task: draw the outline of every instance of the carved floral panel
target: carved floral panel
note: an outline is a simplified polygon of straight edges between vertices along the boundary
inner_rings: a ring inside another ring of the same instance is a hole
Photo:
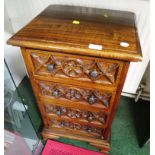
[[[50,82],[52,83],[39,82],[39,86],[41,91],[41,94],[44,96],[50,96],[56,98],[64,98],[72,101],[81,102],[79,101],[85,102],[91,105],[94,104],[102,104],[103,106],[108,108],[111,100],[112,94],[110,93],[103,92],[95,90],[84,89],[72,87],[69,87],[54,83]]]
[[[67,121],[60,121],[53,119],[52,118],[51,123],[59,127],[65,128],[67,129],[76,130],[88,133],[89,134],[93,135],[100,139],[104,139],[103,133],[104,135],[104,129],[102,128],[97,128],[92,126],[80,124],[78,123],[74,123]]]
[[[93,82],[107,84],[114,84],[116,80],[119,67],[119,63],[110,62],[106,60],[90,59],[86,59],[75,57],[72,58],[68,56],[57,56],[50,54],[45,54],[31,53],[31,55],[32,61],[34,65],[35,73],[41,75],[50,75],[56,77],[70,78],[74,78],[74,80]]]
[[[97,122],[103,124],[105,124],[106,120],[106,115],[104,113],[100,112],[93,112],[87,111],[76,109],[65,107],[55,105],[47,104],[45,106],[45,111],[50,114],[56,114],[58,116],[66,116],[70,118],[79,119],[83,119],[88,121],[89,122]]]

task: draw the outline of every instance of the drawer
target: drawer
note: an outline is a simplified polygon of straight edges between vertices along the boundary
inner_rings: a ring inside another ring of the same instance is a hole
[[[36,80],[37,86],[38,84],[39,95],[41,99],[45,101],[49,101],[54,102],[59,105],[67,105],[73,107],[81,108],[81,107],[89,109],[95,109],[103,111],[107,111],[111,109],[115,94],[115,92],[112,92],[104,90],[90,89],[77,86],[73,86],[54,82],[40,81]]]
[[[96,58],[92,57],[81,56],[66,54],[52,52],[33,50],[27,49],[27,50],[29,54],[29,58],[32,65],[33,75],[39,77],[44,78],[50,80],[58,80],[62,82],[63,83],[70,83],[72,80],[72,83],[83,85],[82,84],[88,85],[89,84],[94,84],[110,86],[117,86],[120,76],[123,64],[123,62],[115,60],[105,59]]]
[[[84,124],[98,127],[105,128],[107,124],[107,118],[108,116],[103,112],[95,112],[89,111],[85,109],[78,109],[62,106],[60,106],[52,104],[45,103],[44,106],[46,115],[49,117],[58,119],[59,120],[63,119],[64,120],[70,120]]]
[[[66,133],[70,133],[78,135],[78,134],[80,135],[92,137],[100,139],[104,139],[104,136],[103,136],[105,129],[101,128],[94,127],[89,125],[82,125],[82,124],[70,121],[58,120],[54,119],[50,119],[50,124],[49,128],[52,130],[53,129],[58,131],[62,131]]]

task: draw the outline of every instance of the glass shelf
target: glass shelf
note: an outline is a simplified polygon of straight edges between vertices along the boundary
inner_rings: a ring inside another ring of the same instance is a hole
[[[36,150],[37,151],[38,147],[42,147],[42,144],[37,135],[31,121],[27,112],[27,110],[29,107],[24,105],[17,88],[12,77],[8,67],[7,66],[6,62],[5,61],[4,70],[4,126],[5,130],[4,133],[5,155],[18,155],[16,154],[30,155],[35,154]]]

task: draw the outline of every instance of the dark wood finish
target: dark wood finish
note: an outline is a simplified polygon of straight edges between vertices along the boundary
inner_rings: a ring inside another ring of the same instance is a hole
[[[110,105],[112,98],[113,93],[111,92],[101,90],[103,91],[101,91],[93,89],[80,88],[78,87],[69,85],[65,86],[59,83],[51,83],[43,81],[40,81],[36,83],[38,83],[40,90],[40,95],[50,99],[61,99],[62,102],[68,101],[68,100],[74,103],[75,104],[87,105],[95,107],[95,106],[106,109],[110,109],[111,105]]]
[[[88,55],[126,60],[130,60],[134,61],[142,59],[140,47],[137,41],[137,32],[134,20],[134,14],[130,12],[123,12],[111,10],[107,10],[91,8],[80,7],[70,6],[59,6],[51,5],[43,12],[14,36],[7,42],[10,44],[29,48],[33,48],[52,51],[53,50],[59,52],[64,52],[73,54]],[[102,45],[102,50],[95,50],[88,48],[89,44],[93,44]],[[128,42],[130,46],[126,47],[120,46],[120,42]],[[79,24],[73,24],[74,19],[80,22]]]
[[[42,132],[44,139],[52,138],[53,139],[58,139],[59,137],[63,137],[86,141],[92,145],[97,147],[101,150],[99,151],[108,153],[110,148],[109,141],[111,127],[120,97],[128,69],[130,61],[140,61],[142,57],[139,41],[134,19],[134,14],[129,12],[80,7],[60,6],[55,5],[50,6],[10,39],[8,41],[9,44],[19,46],[21,47],[22,52],[26,66],[41,115],[45,126]]]
[[[68,131],[66,132],[73,133],[73,129],[75,133],[79,133],[80,134],[85,133],[89,136],[94,137],[98,139],[104,139],[104,138],[103,134],[104,130],[105,129],[97,127],[87,124],[83,124],[76,122],[69,121],[65,120],[58,120],[52,119],[51,121],[52,127],[55,127],[58,131],[60,127],[61,128],[64,130],[65,129]]]
[[[28,49],[30,59],[32,59],[33,68],[33,74],[40,77],[40,76],[44,76],[48,77],[48,79],[52,77],[52,79],[59,79],[63,78],[63,82],[66,79],[68,84],[68,80],[72,80],[76,82],[81,81],[89,84],[94,83],[99,84],[110,85],[114,87],[116,87],[118,83],[123,64],[121,61],[112,61],[114,60],[87,57],[72,55],[65,54],[61,54],[44,51],[44,52],[36,50],[30,50]]]
[[[120,82],[117,89],[117,93],[115,97],[115,101],[114,99],[115,104],[114,104],[109,118],[110,118],[108,122],[108,125],[105,131],[105,137],[106,139],[109,135],[113,119],[114,119],[114,114],[115,116],[116,109],[119,103],[119,101],[123,87],[125,80],[126,76],[129,66],[129,62],[124,62],[124,66],[122,71],[122,75],[120,81]]]
[[[71,108],[60,106],[49,104],[45,104],[45,110],[48,115],[53,115],[51,116],[55,115],[56,117],[63,118],[67,118],[71,119],[80,120],[82,122],[90,123],[93,124],[97,124],[101,126],[102,128],[102,124],[105,124],[107,119],[106,120],[106,115],[102,112],[89,112],[91,111],[77,109]]]

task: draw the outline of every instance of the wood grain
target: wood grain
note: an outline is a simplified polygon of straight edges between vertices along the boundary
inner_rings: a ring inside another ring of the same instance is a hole
[[[134,18],[134,14],[130,12],[109,10],[101,9],[80,7],[68,6],[57,6],[51,5],[26,26],[17,33],[9,40],[8,39],[8,44],[30,48],[34,48],[44,50],[53,50],[59,52],[73,53],[76,54],[94,56],[110,58],[132,61],[142,60],[142,56],[141,51],[139,47],[139,41],[135,24]],[[90,49],[89,44],[101,45],[103,50]],[[120,42],[126,42],[130,45],[128,47],[124,47],[120,46]],[[80,22],[80,24],[73,24],[74,19]]]
[[[69,79],[76,82],[80,81],[80,86],[82,81],[86,83],[84,84],[88,83],[90,85],[91,83],[95,83],[100,85],[103,84],[108,86],[109,85],[116,87],[118,83],[123,64],[121,61],[115,61],[108,59],[93,58],[84,56],[80,56],[65,54],[61,54],[53,52],[44,51],[44,52],[37,50],[33,50],[27,49],[31,60],[33,65],[33,74],[36,76],[43,76],[49,79],[59,79],[63,78],[63,81],[67,80],[67,84]]]
[[[129,66],[129,62],[125,62],[124,65],[122,72],[122,74],[119,85],[118,84],[117,92],[115,96],[114,104],[109,118],[110,118],[108,122],[108,125],[105,131],[105,137],[108,138],[109,136],[112,123],[117,109],[117,105],[118,106],[121,95],[121,94],[123,87],[125,81]]]
[[[77,105],[79,103],[87,105],[96,105],[102,108],[105,108],[107,109],[112,106],[110,105],[113,93],[109,92],[105,90],[106,91],[101,91],[93,89],[89,89],[81,88],[69,85],[65,85],[65,86],[59,83],[54,83],[48,82],[41,81],[37,82],[39,86],[40,90],[40,95],[48,98],[62,100],[66,101],[69,100],[75,103],[76,101]]]
[[[50,138],[55,139],[62,137],[70,138],[89,142],[90,144],[99,148],[101,152],[108,153],[110,149],[109,142],[111,128],[127,73],[130,61],[140,61],[142,58],[141,49],[134,19],[134,14],[130,12],[125,12],[110,10],[80,7],[60,6],[49,6],[49,7],[10,39],[8,41],[9,44],[20,46],[22,51],[23,56],[37,102],[44,124],[44,128],[42,132],[43,138],[46,139]],[[100,45],[98,46],[103,48],[98,50],[89,48],[89,44]],[[127,47],[120,46],[121,41]]]

